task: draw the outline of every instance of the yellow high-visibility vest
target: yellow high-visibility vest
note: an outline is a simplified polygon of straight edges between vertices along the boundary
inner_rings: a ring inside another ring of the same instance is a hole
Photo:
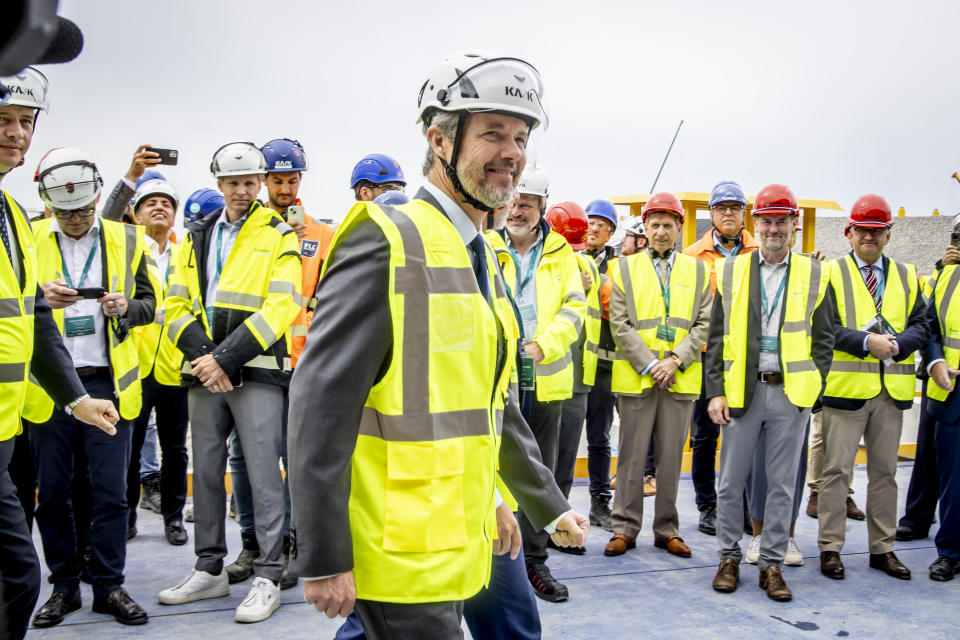
[[[601,312],[600,291],[603,279],[595,262],[590,256],[580,253],[575,253],[581,271],[590,271],[592,284],[589,292],[586,292],[587,307],[584,325],[585,337],[583,352],[583,375],[582,384],[589,386],[593,386],[595,382],[602,320]]]
[[[871,354],[862,359],[840,350],[834,350],[824,396],[854,399],[869,399],[877,396],[884,387],[892,399],[899,401],[913,400],[916,384],[916,370],[913,352],[887,367]],[[848,255],[831,263],[831,282],[836,296],[837,308],[842,326],[859,330],[877,315],[876,305],[852,256]],[[919,287],[915,266],[890,260],[880,312],[897,333],[904,330],[916,301]]]
[[[341,224],[330,246],[332,259],[342,238],[359,223],[371,219],[384,233],[390,245],[389,306],[392,318],[393,354],[387,371],[371,390],[362,413],[358,439],[352,459],[350,513],[357,597],[376,601],[409,603],[463,600],[477,593],[489,580],[496,525],[494,492],[503,412],[516,356],[518,328],[493,252],[487,247],[486,256],[491,304],[481,295],[468,252],[457,230],[442,212],[425,202],[416,200],[396,207],[382,207],[364,201],[356,204]]]
[[[162,294],[158,299],[154,322],[147,325],[135,327],[132,332],[137,340],[141,379],[148,377],[152,372],[157,383],[168,386],[179,386],[184,354],[167,338],[168,330],[163,296],[167,293],[177,263],[181,245],[175,244],[171,237],[169,265],[166,275],[153,267],[155,276],[161,284]]]
[[[707,270],[704,262],[682,254],[676,254],[669,278],[670,309],[668,314],[663,293],[659,292],[660,282],[653,263],[647,250],[632,255],[620,257],[612,278],[613,284],[624,292],[630,324],[649,349],[661,360],[686,337],[695,321],[704,296],[709,295]],[[640,394],[655,384],[651,375],[640,375],[621,353],[612,365],[612,388],[613,393]],[[675,373],[676,382],[669,390],[674,393],[700,395],[702,380],[702,365],[698,358]],[[663,324],[674,332],[673,340],[658,339],[658,328]]]
[[[13,198],[3,191],[16,233],[16,240],[22,260],[23,268],[19,282],[6,247],[0,241],[0,441],[8,440],[22,431],[21,416],[28,389],[28,379],[34,344],[34,308],[37,283],[37,257],[33,233],[28,220]],[[14,241],[14,233],[8,233],[10,241]]]
[[[779,354],[785,392],[791,403],[798,407],[813,407],[822,389],[822,378],[812,358],[812,315],[824,298],[830,275],[830,267],[808,257],[795,253],[790,256],[789,273],[782,304],[786,305],[784,319],[779,335]],[[746,371],[748,326],[750,317],[750,280],[753,262],[757,257],[750,253],[728,258],[720,259],[716,262],[717,288],[721,292],[724,313],[723,364],[724,394],[730,408],[739,409],[745,407]]]
[[[941,335],[944,355],[947,364],[952,368],[960,368],[960,296],[954,295],[960,285],[960,265],[953,264],[944,266],[937,279],[933,293]],[[951,392],[942,389],[931,379],[926,386],[926,393],[930,399],[942,402],[946,400]]]

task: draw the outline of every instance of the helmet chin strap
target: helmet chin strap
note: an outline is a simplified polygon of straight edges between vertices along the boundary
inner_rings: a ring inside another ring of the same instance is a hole
[[[741,232],[743,228],[742,224],[735,234],[724,234],[720,229],[715,226],[713,228],[721,238],[733,242],[735,242],[740,239]]]
[[[453,163],[448,163],[444,158],[440,157],[441,162],[447,175],[456,191],[463,196],[465,203],[481,211],[492,215],[494,208],[479,200],[469,193],[463,185],[460,179],[456,169],[460,147],[461,136],[468,114],[464,111],[459,111],[458,118],[457,132],[453,143],[453,147],[451,156]]]

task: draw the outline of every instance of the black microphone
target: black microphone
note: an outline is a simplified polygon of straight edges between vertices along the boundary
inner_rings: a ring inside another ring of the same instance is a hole
[[[48,64],[65,63],[73,60],[82,52],[84,42],[83,34],[75,23],[68,19],[57,16],[58,26],[56,35],[41,57],[33,64]]]

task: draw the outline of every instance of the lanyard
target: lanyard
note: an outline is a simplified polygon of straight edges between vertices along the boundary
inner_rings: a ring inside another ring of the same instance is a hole
[[[517,270],[517,294],[522,296],[525,289],[536,272],[536,267],[542,247],[540,242],[537,242],[530,254],[529,262],[526,276],[521,282],[520,277],[521,272],[520,265],[520,257],[512,246],[509,249]]]
[[[767,298],[765,290],[764,279],[760,273],[760,280],[761,300],[765,324],[770,321],[772,313],[776,308],[779,301],[784,290],[786,281],[786,269],[785,269],[772,304],[768,310]]]
[[[76,289],[82,286],[87,276],[97,250],[99,242],[99,229],[94,238],[93,244],[84,266],[80,278],[74,287],[62,250],[61,251],[61,260],[64,278],[67,283],[69,288]]]
[[[223,224],[218,225],[217,241],[216,270],[215,280],[218,282],[222,273],[223,264],[222,253],[222,240]]]

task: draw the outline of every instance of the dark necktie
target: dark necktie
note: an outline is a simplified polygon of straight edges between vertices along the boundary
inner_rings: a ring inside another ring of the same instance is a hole
[[[485,245],[482,235],[478,234],[474,238],[469,244],[474,253],[473,260],[473,264],[475,275],[477,279],[480,291],[484,297],[489,303],[489,286]]]
[[[3,243],[3,247],[12,263],[13,259],[8,229],[6,209],[6,204],[5,199],[0,202],[0,239]]]
[[[875,305],[878,310],[882,307],[882,295],[879,290],[879,280],[872,266],[868,265],[861,268],[863,270],[865,283],[869,291],[875,302]]]

